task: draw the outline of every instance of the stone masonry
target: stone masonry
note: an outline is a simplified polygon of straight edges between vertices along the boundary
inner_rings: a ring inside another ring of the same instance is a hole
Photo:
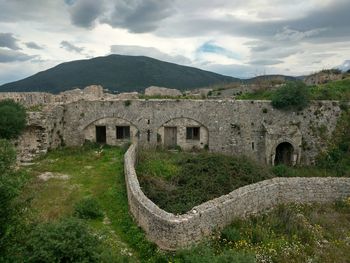
[[[216,231],[228,225],[236,218],[242,218],[262,212],[279,204],[298,203],[325,203],[345,198],[350,196],[350,178],[276,178],[245,186],[233,191],[230,193],[204,203],[195,207],[187,213],[182,215],[176,215],[167,212],[161,209],[149,199],[145,196],[140,187],[134,167],[137,156],[137,144],[131,145],[124,158],[124,170],[127,189],[129,208],[137,223],[146,232],[147,238],[157,244],[161,249],[170,250],[174,250],[190,246]]]
[[[119,145],[129,141],[134,142],[138,140],[140,147],[166,146],[169,141],[169,130],[172,130],[173,141],[180,147],[186,150],[206,148],[210,151],[231,154],[245,155],[262,163],[274,165],[278,146],[283,143],[289,143],[291,150],[290,157],[292,164],[313,164],[317,155],[325,149],[327,140],[331,135],[336,126],[337,120],[341,113],[339,103],[334,101],[320,101],[314,102],[307,108],[302,111],[288,112],[274,109],[269,101],[213,100],[187,100],[172,99],[167,100],[155,99],[149,100],[137,99],[125,100],[108,97],[100,94],[95,99],[91,94],[83,99],[71,98],[69,102],[54,102],[46,104],[42,111],[29,113],[28,127],[23,136],[28,138],[22,140],[18,143],[20,150],[30,145],[38,145],[30,152],[44,152],[59,145],[77,146],[82,144],[87,140],[96,141],[96,126],[106,126],[106,143],[113,145]],[[129,134],[121,139],[116,136],[118,127],[129,127]],[[35,98],[31,97],[31,101],[35,101],[40,104],[43,97]],[[192,137],[187,135],[189,131],[194,133]]]

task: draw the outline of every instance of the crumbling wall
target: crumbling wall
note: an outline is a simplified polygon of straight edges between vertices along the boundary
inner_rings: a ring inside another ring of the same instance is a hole
[[[269,101],[211,100],[118,100],[114,101],[78,101],[64,105],[66,110],[64,116],[66,123],[63,137],[67,145],[81,145],[84,141],[84,129],[90,124],[97,120],[104,118],[118,118],[123,119],[133,124],[139,132],[140,147],[156,146],[159,139],[158,132],[160,127],[172,120],[191,119],[203,125],[208,131],[208,147],[210,151],[229,154],[246,155],[262,163],[267,163],[273,154],[270,150],[275,148],[270,146],[271,142],[266,140],[267,134],[266,127],[296,127],[302,139],[298,139],[297,152],[301,152],[298,161],[303,164],[312,164],[318,154],[326,149],[328,139],[331,135],[336,126],[337,120],[341,113],[338,102],[326,101],[315,101],[307,108],[302,111],[291,112],[274,109]],[[272,138],[286,138],[293,135],[280,134],[273,134]],[[183,122],[182,127],[187,125]]]
[[[124,169],[128,198],[129,208],[138,225],[142,227],[146,234],[149,240],[156,243],[160,248],[168,250],[174,250],[188,246],[199,241],[213,232],[228,225],[236,218],[243,218],[250,215],[256,214],[279,204],[296,203],[310,203],[314,202],[323,203],[332,202],[339,199],[343,199],[350,196],[350,178],[276,178],[245,186],[233,191],[228,194],[204,203],[195,207],[187,213],[182,215],[175,215],[167,212],[161,209],[149,199],[145,196],[140,187],[134,167],[137,156],[137,145],[133,143],[130,147],[124,157]]]
[[[20,103],[25,106],[28,107],[36,105],[40,105],[49,104],[54,102],[54,95],[49,93],[39,92],[0,92],[0,100],[9,99],[11,99],[15,101]]]

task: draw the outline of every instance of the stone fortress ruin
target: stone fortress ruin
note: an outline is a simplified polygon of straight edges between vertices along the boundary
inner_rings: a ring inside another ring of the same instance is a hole
[[[340,104],[335,101],[318,101],[301,111],[294,112],[277,110],[272,107],[269,101],[250,100],[172,99],[137,99],[135,93],[114,95],[104,93],[102,87],[90,86],[83,90],[75,90],[55,95],[44,93],[6,93],[0,94],[1,99],[11,98],[24,104],[29,109],[26,129],[16,144],[21,162],[29,162],[39,154],[63,145],[70,146],[79,146],[88,141],[112,145],[121,145],[131,142],[132,144],[125,156],[125,172],[130,210],[137,222],[145,231],[149,239],[162,248],[171,250],[187,246],[231,222],[236,217],[242,217],[259,212],[280,203],[297,202],[327,202],[350,195],[350,178],[278,178],[243,187],[234,191],[229,194],[204,203],[183,215],[173,215],[162,210],[144,195],[139,185],[134,166],[136,161],[138,148],[152,148],[156,147],[173,148],[180,147],[185,150],[205,149],[211,152],[219,152],[231,155],[245,155],[261,163],[270,165],[283,164],[289,165],[304,164],[313,164],[317,155],[326,149],[327,139],[332,135],[341,114]]]
[[[47,93],[0,93],[0,99],[11,98],[25,105],[28,109],[28,124],[25,131],[17,143],[22,161],[30,160],[35,155],[57,147],[61,145],[74,146],[82,145],[86,141],[118,145],[128,142],[138,142],[139,146],[148,148],[158,146],[169,148],[180,147],[185,150],[200,149],[207,149],[212,152],[218,152],[229,154],[245,155],[261,163],[272,165],[283,163],[288,165],[303,164],[313,164],[318,153],[325,150],[327,137],[331,136],[341,112],[338,101],[320,101],[314,102],[307,108],[302,111],[295,112],[276,110],[271,106],[269,101],[228,99],[224,100],[178,99],[137,99],[134,93],[114,95],[103,92],[102,86],[91,86],[81,90],[74,90],[55,95]]]

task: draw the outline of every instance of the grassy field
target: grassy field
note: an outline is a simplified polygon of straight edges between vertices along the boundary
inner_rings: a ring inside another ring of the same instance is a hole
[[[35,165],[31,166],[26,169],[32,177],[23,194],[23,197],[31,199],[31,205],[26,216],[40,222],[52,221],[71,216],[73,213],[75,204],[84,198],[89,197],[95,198],[101,206],[104,213],[104,218],[100,220],[87,220],[89,224],[104,241],[106,246],[113,250],[115,259],[122,259],[128,262],[138,262],[139,258],[148,257],[153,253],[155,246],[146,241],[143,233],[133,222],[131,217],[128,212],[128,208],[125,184],[123,170],[123,159],[124,149],[106,147],[102,149],[91,147],[86,147],[82,148],[69,148],[52,151],[42,158],[36,161]],[[57,177],[44,181],[38,178],[42,173],[51,172]]]

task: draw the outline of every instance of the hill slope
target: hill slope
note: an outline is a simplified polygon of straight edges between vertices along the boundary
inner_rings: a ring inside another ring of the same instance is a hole
[[[238,79],[194,68],[161,61],[149,57],[139,56],[110,55],[105,57],[101,57],[85,60],[79,60],[60,64],[50,69],[38,73],[27,78],[0,86],[0,91],[15,91],[19,92],[40,91],[55,93],[71,89],[76,87],[81,88],[92,84],[101,85],[105,88],[119,92],[136,91],[141,91],[145,88],[152,85],[185,90],[226,82],[231,82],[240,81]]]

